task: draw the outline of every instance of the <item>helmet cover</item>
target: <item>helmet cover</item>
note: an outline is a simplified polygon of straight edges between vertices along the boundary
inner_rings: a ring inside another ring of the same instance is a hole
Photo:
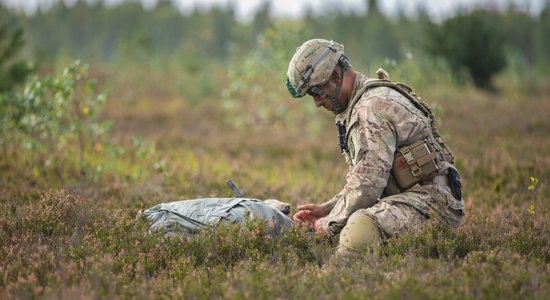
[[[311,87],[321,85],[328,82],[333,71],[344,52],[344,46],[335,42],[322,39],[313,39],[306,42],[297,49],[289,64],[287,75],[287,80],[286,84],[289,91],[294,98],[300,98],[304,96]]]

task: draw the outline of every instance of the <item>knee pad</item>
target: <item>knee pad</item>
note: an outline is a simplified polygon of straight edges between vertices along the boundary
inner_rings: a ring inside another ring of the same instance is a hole
[[[377,246],[381,241],[381,234],[377,225],[373,219],[365,215],[352,215],[343,229],[340,234],[339,244],[336,253],[341,256],[353,256],[360,257],[368,248]]]

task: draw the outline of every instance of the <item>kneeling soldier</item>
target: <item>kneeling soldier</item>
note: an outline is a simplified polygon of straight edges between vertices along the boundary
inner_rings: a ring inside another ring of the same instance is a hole
[[[454,163],[454,157],[446,142],[438,133],[434,117],[428,105],[407,85],[390,82],[388,73],[381,69],[377,70],[377,78],[370,78],[353,70],[343,51],[343,46],[332,41],[313,39],[299,47],[290,61],[286,86],[294,98],[301,98],[307,94],[312,97],[316,106],[325,108],[335,114],[341,151],[349,167],[345,185],[339,193],[323,204],[306,204],[298,207],[299,211],[294,216],[295,221],[306,224],[320,234],[330,237],[340,233],[340,240],[336,254],[344,256],[360,256],[369,247],[375,246],[383,239],[398,235],[417,227],[430,217],[436,217],[454,227],[461,226],[464,216],[464,205],[460,190],[461,180]]]

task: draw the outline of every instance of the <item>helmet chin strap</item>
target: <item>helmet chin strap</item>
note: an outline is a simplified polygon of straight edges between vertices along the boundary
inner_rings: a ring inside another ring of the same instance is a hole
[[[338,97],[340,93],[344,78],[344,72],[342,72],[340,83],[336,85],[336,89],[335,90],[334,95],[328,95],[328,100],[329,98],[332,102],[332,109],[334,113],[338,114],[345,110],[343,108],[338,101]]]

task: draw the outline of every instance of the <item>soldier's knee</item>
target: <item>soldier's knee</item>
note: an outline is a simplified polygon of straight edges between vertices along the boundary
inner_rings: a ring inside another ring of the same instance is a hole
[[[341,232],[338,248],[336,251],[336,255],[350,257],[361,257],[365,251],[369,248],[375,247],[379,245],[382,239],[380,231],[376,223],[371,217],[364,215],[352,215],[349,219],[346,225]]]

